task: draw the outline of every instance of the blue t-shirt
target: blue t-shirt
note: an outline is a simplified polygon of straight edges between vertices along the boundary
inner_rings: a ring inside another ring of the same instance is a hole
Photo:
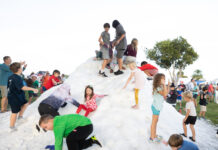
[[[180,100],[182,100],[182,91],[177,91],[178,95],[177,99]]]
[[[15,103],[20,105],[24,105],[22,104],[26,103],[25,94],[23,90],[21,89],[24,87],[22,78],[18,75],[16,74],[12,74],[8,79],[8,99],[9,103]]]
[[[160,111],[162,109],[164,100],[164,97],[160,94],[158,92],[163,90],[163,88],[162,87],[158,87],[156,90],[157,91],[154,91],[153,97],[153,101],[152,105],[154,106],[156,110]]]
[[[3,63],[4,64],[0,64],[0,86],[7,86],[8,78],[11,74],[12,76],[12,73],[9,67],[8,65],[7,67],[7,65]]]
[[[198,146],[193,143],[188,141],[186,141],[184,140],[182,145],[181,148],[177,149],[180,150],[199,150],[199,148],[197,147]]]

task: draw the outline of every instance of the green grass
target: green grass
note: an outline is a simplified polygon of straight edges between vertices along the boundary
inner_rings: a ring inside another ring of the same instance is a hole
[[[207,107],[207,112],[205,114],[205,118],[211,121],[214,125],[218,125],[218,104],[214,103],[214,101],[212,102],[209,103],[209,101]],[[197,110],[197,115],[199,114],[200,110],[200,105],[198,104],[199,102],[199,96],[197,99],[197,107],[196,112]],[[184,115],[187,113],[184,111],[185,105],[186,104],[184,100],[182,102],[182,114]],[[178,103],[176,106],[177,111],[178,110],[179,112],[180,107]]]

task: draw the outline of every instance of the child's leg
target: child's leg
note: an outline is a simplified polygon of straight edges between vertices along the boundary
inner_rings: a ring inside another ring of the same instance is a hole
[[[202,114],[203,117],[205,117],[205,111],[203,111]]]
[[[104,72],[104,70],[108,62],[108,60],[106,59],[104,59],[102,65],[101,72]]]
[[[159,115],[152,115],[152,119],[151,130],[151,137],[149,138],[153,139],[157,136],[156,133],[156,129]]]
[[[187,128],[185,123],[183,121],[183,128],[185,136],[187,136]]]
[[[202,111],[199,112],[199,117],[201,117],[202,113]]]
[[[32,100],[33,97],[29,97],[29,99],[28,103],[31,104]]]
[[[12,113],[10,119],[10,127],[15,127],[15,123],[17,118],[17,113]]]
[[[78,115],[82,109],[87,110],[86,106],[82,104],[78,107],[78,108],[76,112]]]
[[[138,108],[138,97],[139,89],[135,89],[135,106],[134,104],[133,108]]]
[[[68,148],[68,150],[79,150],[87,148],[91,146],[92,146],[93,142],[91,139],[91,138],[86,140],[87,137],[91,134],[93,130],[93,126],[91,125],[86,125],[88,126],[78,127],[74,130],[76,131],[72,131],[67,137],[66,140]]]
[[[92,112],[94,111],[92,109],[87,109],[85,115],[83,116],[87,117],[91,111]]]
[[[20,111],[18,117],[22,117],[24,112],[29,104],[27,103],[22,106]]]
[[[195,132],[194,125],[190,124],[190,128],[192,133],[192,137],[195,141]]]

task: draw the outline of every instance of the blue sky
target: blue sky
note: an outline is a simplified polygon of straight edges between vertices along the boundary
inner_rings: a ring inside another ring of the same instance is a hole
[[[136,37],[139,41],[139,51],[138,56],[140,60],[145,57],[143,50],[146,48],[152,48],[157,41],[176,38],[183,35],[194,48],[200,56],[196,62],[184,71],[189,77],[195,69],[201,69],[206,79],[211,80],[218,77],[218,71],[216,70],[218,49],[218,28],[218,1],[207,0],[167,0],[163,1],[159,0],[151,1],[153,0],[113,0],[109,1],[103,0],[82,0],[78,1],[72,0],[64,0],[60,1],[50,0],[0,0],[0,59],[5,55],[10,55],[14,61],[21,61],[25,60],[28,64],[27,73],[40,70],[47,70],[51,71],[56,68],[64,73],[69,74],[80,64],[90,57],[94,56],[94,52],[98,48],[98,37],[103,30],[102,26],[106,22],[112,23],[113,19],[118,19],[123,25],[127,33],[127,39],[129,44],[131,39]],[[114,36],[115,31],[112,27],[110,30],[111,38],[115,37]]]

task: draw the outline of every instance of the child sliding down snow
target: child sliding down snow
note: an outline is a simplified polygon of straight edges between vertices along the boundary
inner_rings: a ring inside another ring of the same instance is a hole
[[[136,63],[134,62],[132,62],[128,64],[129,67],[131,71],[131,74],[128,79],[124,87],[124,89],[125,89],[133,77],[135,78],[135,89],[134,87],[135,93],[135,105],[131,107],[136,109],[139,108],[138,103],[138,96],[139,90],[143,89],[145,85],[146,81],[146,79],[145,75],[141,70],[136,67]]]
[[[43,100],[42,101],[39,105],[38,110],[40,115],[48,114],[54,117],[58,115],[59,115],[58,110],[60,107],[64,107],[67,103],[65,102],[68,101],[74,105],[78,107],[79,105],[79,103],[75,100],[74,100],[70,94],[70,86],[66,84],[64,84],[59,87],[52,93],[55,93],[51,95]]]
[[[88,85],[87,87],[86,85],[85,92],[85,96],[84,94],[85,99],[85,103],[87,104],[83,105],[85,104],[80,104],[79,108],[78,108],[76,112],[78,115],[83,108],[86,112],[85,114],[86,118],[89,114],[89,113],[95,111],[97,108],[96,99],[98,98],[102,98],[107,95],[100,95],[94,94],[94,90],[92,86]]]
[[[80,115],[74,114],[69,114],[71,115],[67,115],[52,117],[54,116],[48,115],[42,115],[39,121],[39,125],[45,130],[52,130],[54,131],[55,141],[55,146],[51,145],[45,147],[48,148],[58,150],[62,150],[63,140],[63,138],[66,138],[66,142],[67,144],[68,150],[80,150],[85,149],[95,144],[99,145],[101,148],[101,145],[99,141],[93,135],[91,138],[87,139],[93,131],[93,126],[91,120],[87,118]]]
[[[164,100],[167,95],[169,91],[169,87],[170,83],[168,83],[168,87],[165,86],[165,75],[160,73],[158,73],[154,76],[153,85],[153,102],[151,107],[153,115],[152,114],[152,118],[151,131],[150,142],[160,142],[162,138],[162,137],[157,135],[156,132],[156,131],[158,120],[160,114],[161,108],[162,110]]]

